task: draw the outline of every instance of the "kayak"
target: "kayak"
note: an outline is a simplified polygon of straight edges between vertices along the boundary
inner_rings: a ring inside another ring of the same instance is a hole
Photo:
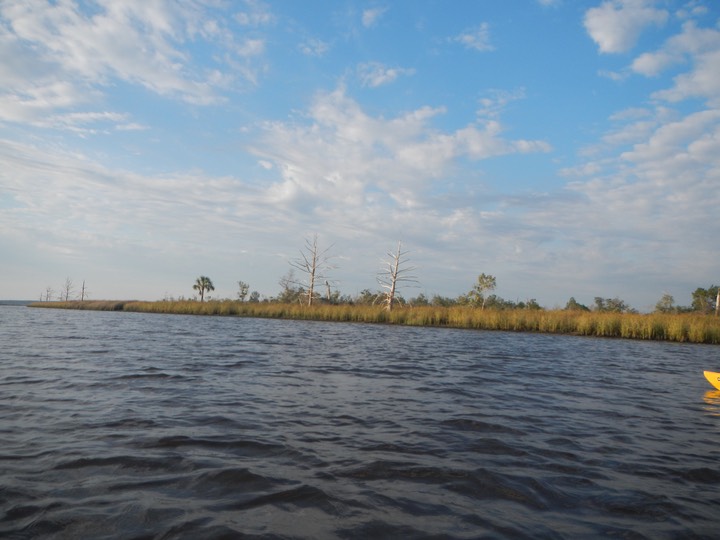
[[[704,374],[707,379],[716,389],[720,390],[720,373],[707,371],[704,371]]]

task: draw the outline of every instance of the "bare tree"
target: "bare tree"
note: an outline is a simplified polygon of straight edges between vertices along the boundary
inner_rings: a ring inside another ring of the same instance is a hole
[[[45,300],[46,302],[51,300],[54,293],[54,291],[52,287],[51,286],[47,286],[45,292]]]
[[[392,310],[394,305],[397,301],[397,289],[400,283],[406,282],[417,283],[417,277],[411,274],[416,268],[412,266],[406,266],[410,261],[406,258],[408,251],[402,251],[401,242],[398,242],[398,246],[396,252],[387,252],[388,260],[383,261],[383,268],[378,275],[377,280],[381,287],[385,290],[383,294],[383,303],[387,311]]]
[[[88,292],[86,288],[85,281],[86,280],[83,280],[81,290],[80,300],[83,301],[85,300],[89,293]]]
[[[60,294],[60,300],[68,301],[72,292],[74,292],[72,279],[69,277],[67,277],[64,284],[61,289]]]
[[[307,299],[307,305],[311,306],[316,295],[315,289],[317,284],[328,278],[325,274],[326,271],[334,268],[329,262],[330,258],[328,253],[332,246],[329,247],[324,250],[320,250],[317,239],[317,234],[315,234],[312,239],[306,239],[305,246],[300,252],[300,257],[290,262],[291,266],[306,275],[305,283],[297,283],[306,289]]]

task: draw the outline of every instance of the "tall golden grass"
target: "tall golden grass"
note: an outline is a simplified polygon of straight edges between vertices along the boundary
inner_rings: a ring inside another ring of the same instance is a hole
[[[276,303],[253,303],[228,300],[199,302],[184,301],[93,301],[41,302],[30,305],[36,307],[175,314],[229,316],[346,322],[378,323],[417,326],[446,327],[450,328],[567,334],[587,336],[716,344],[720,344],[720,319],[709,315],[693,314],[635,314],[558,310],[483,310],[464,306],[442,307],[430,306],[397,308],[389,312],[380,306],[336,305],[321,304],[312,306]]]

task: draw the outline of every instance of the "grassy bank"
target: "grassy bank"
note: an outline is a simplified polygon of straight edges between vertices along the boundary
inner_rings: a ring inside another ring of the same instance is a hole
[[[67,302],[42,302],[31,305],[36,307],[177,314],[239,316],[250,317],[349,322],[381,323],[402,325],[568,334],[587,336],[714,344],[720,344],[720,319],[711,316],[692,314],[629,314],[557,310],[483,310],[467,307],[402,307],[389,312],[377,306],[329,305],[304,306],[295,304],[255,303],[232,301],[159,301],[155,302],[137,301],[71,301]]]

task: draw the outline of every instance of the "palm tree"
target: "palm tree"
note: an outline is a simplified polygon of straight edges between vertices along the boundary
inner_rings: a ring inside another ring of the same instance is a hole
[[[201,302],[204,301],[204,295],[205,291],[214,291],[215,289],[213,284],[210,278],[206,276],[201,276],[196,279],[196,283],[193,285],[193,289],[197,290],[200,294]]]

